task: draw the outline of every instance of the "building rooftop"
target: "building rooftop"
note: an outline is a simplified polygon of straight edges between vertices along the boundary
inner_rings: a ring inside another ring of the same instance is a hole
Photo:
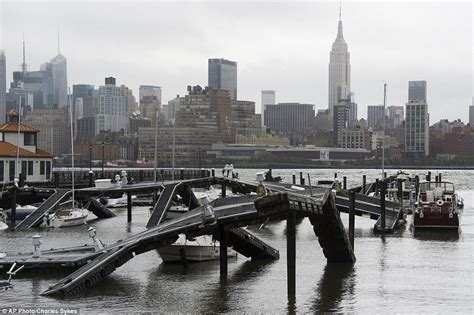
[[[38,149],[37,148],[36,153],[20,148],[19,151],[19,157],[22,158],[50,158],[54,157],[54,155],[48,152]],[[14,145],[7,142],[0,142],[0,157],[16,157],[17,155],[17,146]]]

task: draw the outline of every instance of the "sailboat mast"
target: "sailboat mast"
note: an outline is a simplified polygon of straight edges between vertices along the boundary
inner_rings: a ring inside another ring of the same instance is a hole
[[[384,176],[385,174],[384,168],[385,156],[385,120],[386,112],[385,114],[386,108],[386,89],[387,85],[385,82],[384,87],[384,93],[383,112],[383,123],[382,142],[382,180],[386,179],[385,178]]]
[[[16,162],[15,171],[15,177],[18,182],[19,180],[19,161],[20,141],[20,137],[21,121],[22,101],[22,97],[20,94],[19,103],[18,122],[17,142]]]
[[[74,162],[74,143],[73,138],[74,140],[73,126],[72,99],[71,101],[72,95],[69,86],[68,89],[69,110],[70,116],[70,126],[71,146],[71,167],[72,195],[72,208],[74,211],[75,207],[75,196],[74,185],[75,181]]]

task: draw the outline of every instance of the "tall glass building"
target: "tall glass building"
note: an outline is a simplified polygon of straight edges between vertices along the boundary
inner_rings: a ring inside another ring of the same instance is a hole
[[[208,86],[214,89],[224,89],[229,91],[232,100],[237,100],[237,63],[233,61],[225,60],[227,59],[208,59]]]

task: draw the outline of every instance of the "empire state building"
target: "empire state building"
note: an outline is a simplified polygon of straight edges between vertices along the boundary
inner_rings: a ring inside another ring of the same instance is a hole
[[[344,39],[343,34],[343,30],[341,18],[341,9],[339,15],[338,29],[337,36],[332,46],[332,49],[330,53],[329,72],[328,97],[329,117],[332,121],[334,106],[339,104],[339,100],[348,98],[350,93],[350,55],[347,44]]]

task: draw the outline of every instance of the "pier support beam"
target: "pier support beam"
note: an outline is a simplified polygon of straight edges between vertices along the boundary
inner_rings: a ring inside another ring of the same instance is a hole
[[[362,189],[361,193],[365,195],[366,191],[366,175],[363,175],[362,182]]]
[[[132,196],[131,192],[128,192],[127,195],[127,222],[132,222]]]
[[[12,186],[14,187],[10,190],[11,196],[11,215],[10,220],[12,228],[15,228],[16,224],[16,214],[17,192],[18,188],[16,186]]]
[[[355,207],[356,195],[354,191],[350,191],[349,194],[349,238],[352,248],[353,252],[354,250],[354,238],[355,218]]]
[[[226,278],[227,276],[228,271],[227,260],[227,251],[228,243],[227,232],[221,224],[219,228],[220,238],[220,276]]]
[[[221,186],[221,196],[222,198],[226,197],[226,186],[227,185],[223,184]]]
[[[289,301],[290,300],[294,299],[296,294],[296,215],[294,211],[289,211],[287,219],[287,279],[287,287]]]
[[[386,228],[386,206],[385,202],[386,186],[386,182],[384,179],[381,183],[380,196],[381,217],[381,228],[383,232]]]

